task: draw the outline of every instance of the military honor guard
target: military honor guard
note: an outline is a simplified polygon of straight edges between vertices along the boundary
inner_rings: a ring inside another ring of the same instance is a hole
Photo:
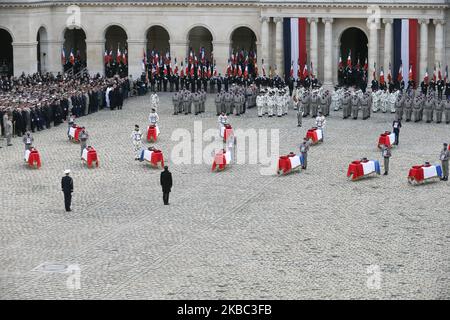
[[[392,154],[391,153],[391,149],[389,146],[385,145],[383,145],[382,148],[382,156],[384,160],[384,175],[388,175],[389,169],[389,161]]]
[[[136,124],[134,129],[131,134],[131,139],[133,144],[135,155],[135,160],[139,160],[142,146],[142,133],[139,128],[139,125]]]
[[[71,206],[72,194],[74,189],[73,184],[73,180],[70,176],[70,170],[68,169],[64,171],[65,176],[62,178],[61,183],[61,188],[63,192],[64,196],[65,209],[67,213],[71,211]]]
[[[89,139],[89,135],[84,126],[82,126],[78,137],[79,137],[81,153],[80,154],[82,155],[84,149],[86,148],[87,144],[87,140]]]
[[[30,150],[34,141],[34,140],[33,136],[32,136],[30,131],[27,131],[23,138],[23,142],[25,146],[25,150]]]
[[[440,159],[442,167],[442,175],[441,180],[444,181],[448,181],[449,171],[449,167],[450,151],[447,143],[445,143],[443,144],[443,148],[441,151],[440,155]]]
[[[305,137],[299,147],[301,156],[302,156],[303,160],[302,169],[306,170],[307,168],[307,158],[309,149],[311,144],[309,139],[306,137]]]

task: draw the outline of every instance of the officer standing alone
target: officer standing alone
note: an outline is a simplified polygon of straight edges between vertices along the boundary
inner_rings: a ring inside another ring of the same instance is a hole
[[[73,179],[69,176],[70,174],[70,170],[66,170],[64,171],[65,175],[61,181],[61,187],[64,194],[65,209],[67,213],[71,211],[71,203],[73,188]]]
[[[391,155],[391,150],[389,146],[383,145],[382,148],[382,155],[384,159],[384,171],[385,169],[384,175],[388,175],[389,167],[389,162]]]
[[[398,119],[397,119],[393,121],[393,131],[395,135],[395,145],[398,145],[399,141],[399,137],[400,129],[402,125],[401,126],[401,121]]]
[[[303,164],[302,169],[306,170],[307,168],[307,154],[309,150],[310,145],[310,141],[305,137],[303,141],[300,145],[300,153],[302,154],[303,160]]]
[[[163,199],[164,205],[169,205],[169,194],[171,190],[173,184],[171,172],[169,172],[168,167],[164,165],[164,170],[165,171],[161,172],[160,179],[160,183],[162,187],[163,195]]]

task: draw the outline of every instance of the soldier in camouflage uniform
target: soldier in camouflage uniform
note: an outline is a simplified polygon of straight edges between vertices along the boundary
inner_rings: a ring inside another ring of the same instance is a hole
[[[222,103],[222,98],[221,93],[217,93],[215,97],[216,114],[218,117],[222,111],[221,109]]]
[[[172,114],[177,115],[179,112],[179,92],[175,92],[175,94],[173,94],[172,99],[174,109],[174,113]]]
[[[406,121],[406,122],[410,122],[411,121],[412,111],[412,97],[409,95],[408,94],[405,98],[404,103],[404,110]]]
[[[429,95],[426,100],[424,104],[424,111],[426,119],[426,123],[431,123],[433,120],[434,99]]]
[[[343,119],[347,119],[350,115],[350,108],[351,98],[350,93],[349,91],[345,91],[343,95],[342,101]]]
[[[444,102],[443,100],[438,98],[439,99],[436,99],[435,103],[436,119],[436,123],[441,123],[442,121],[442,116],[444,108]]]
[[[358,117],[358,115],[360,104],[360,100],[357,94],[354,94],[351,99],[351,106],[352,116],[355,121]]]
[[[371,97],[370,93],[366,92],[365,92],[362,97],[361,102],[362,115],[362,119],[365,120],[369,118],[370,116],[370,97]]]
[[[445,105],[445,114],[446,124],[449,124],[450,122],[450,97],[448,98],[447,99]]]

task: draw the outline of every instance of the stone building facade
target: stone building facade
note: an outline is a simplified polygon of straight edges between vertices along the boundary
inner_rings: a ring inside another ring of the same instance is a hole
[[[265,68],[284,65],[282,18],[299,17],[307,19],[306,47],[309,61],[313,62],[317,76],[324,84],[331,84],[337,82],[337,67],[340,55],[347,50],[346,46],[359,32],[357,46],[366,47],[369,66],[386,66],[392,61],[393,33],[393,19],[418,19],[419,26],[418,57],[418,78],[422,79],[426,69],[431,73],[434,65],[440,63],[443,67],[450,62],[450,10],[447,0],[305,0],[301,1],[285,0],[247,0],[239,1],[199,0],[186,2],[177,0],[53,0],[1,0],[0,5],[0,63],[9,63],[15,75],[40,71],[61,72],[61,48],[66,46],[66,55],[70,46],[76,46],[84,58],[91,73],[104,73],[104,51],[115,46],[126,46],[128,57],[129,73],[136,77],[142,73],[141,63],[144,50],[154,46],[169,49],[172,57],[182,60],[187,56],[189,47],[205,46],[207,51],[212,51],[216,62],[218,71],[224,73],[231,48],[245,45],[254,47],[257,52],[258,64],[264,59]],[[347,36],[345,32],[352,28],[352,32]],[[282,68],[277,68],[278,73],[283,74]],[[370,84],[372,72],[368,72]]]

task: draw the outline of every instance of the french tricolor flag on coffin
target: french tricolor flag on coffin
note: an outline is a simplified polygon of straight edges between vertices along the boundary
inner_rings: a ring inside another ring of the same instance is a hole
[[[395,133],[385,132],[380,135],[378,143],[378,146],[381,147],[381,145],[385,145],[389,147],[393,145],[395,142]]]
[[[141,151],[140,161],[141,159],[141,161],[145,160],[151,162],[152,158],[153,151],[152,151],[145,149]]]
[[[376,172],[376,173],[380,174],[380,166],[378,161],[376,160],[370,160],[366,162],[361,162],[361,163],[363,170],[363,174],[366,175]]]
[[[394,74],[398,74],[400,66],[402,69],[402,75],[408,75],[410,67],[412,71],[412,78],[417,84],[417,69],[418,57],[417,53],[418,39],[418,19],[394,19],[393,25],[394,41],[394,45],[393,49],[394,55]]]
[[[307,28],[307,23],[306,18],[283,18],[283,31],[284,53],[284,73],[287,79],[289,78],[292,65],[293,69],[293,77],[297,80],[299,73],[302,77],[302,72],[307,62],[306,40]]]
[[[442,169],[440,165],[434,165],[427,167],[428,166],[424,166],[422,167],[423,173],[424,180],[425,179],[436,177],[442,177]]]
[[[311,140],[312,140],[313,143],[316,143],[322,140],[323,136],[322,130],[317,128],[312,128],[307,131],[306,137]]]
[[[230,164],[232,160],[231,152],[229,151],[224,153],[223,150],[222,150],[215,154],[212,166],[212,171],[214,171],[217,167],[219,170],[223,170],[225,167],[225,166]]]
[[[303,161],[302,161],[303,159],[298,155],[294,155],[296,156],[289,157],[289,160],[291,164],[291,169],[294,169],[302,165]]]

